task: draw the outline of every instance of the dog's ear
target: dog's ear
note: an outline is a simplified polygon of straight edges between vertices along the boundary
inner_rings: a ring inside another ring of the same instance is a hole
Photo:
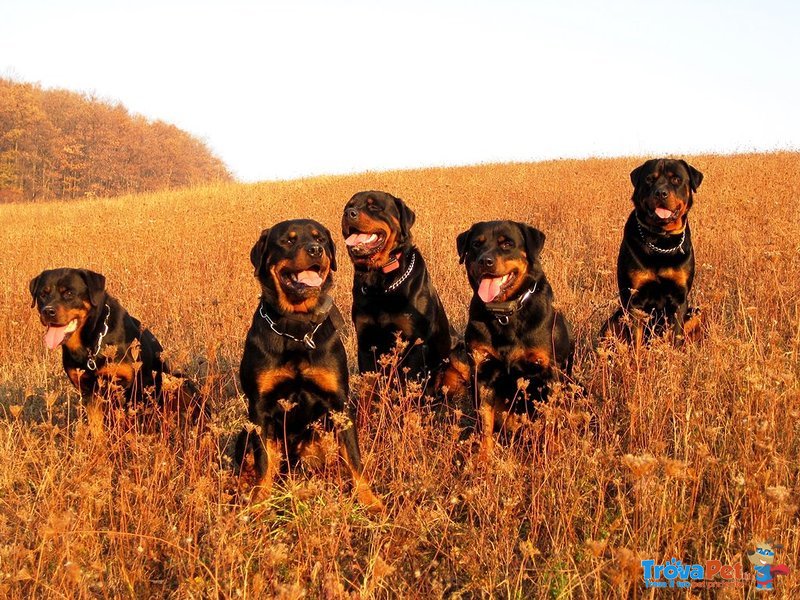
[[[261,266],[262,266],[267,245],[268,238],[271,230],[268,228],[262,231],[260,237],[251,250],[250,255],[250,259],[254,269],[254,276],[258,277]]]
[[[703,173],[699,171],[692,166],[688,164],[685,160],[680,160],[680,162],[686,169],[689,175],[690,185],[692,192],[696,192],[703,180]]]
[[[630,174],[630,179],[632,184],[634,188],[638,188],[642,184],[644,179],[651,169],[652,165],[655,161],[655,159],[652,159],[645,162],[641,165],[633,170]]]
[[[401,233],[404,240],[411,239],[410,230],[414,223],[416,218],[416,216],[412,209],[402,200],[398,198],[393,198],[399,215]]]
[[[95,308],[104,302],[106,278],[103,275],[87,269],[79,269],[78,272],[83,279],[88,289],[90,302]]]
[[[539,230],[527,224],[518,222],[517,223],[523,236],[525,244],[525,249],[528,261],[531,265],[535,262],[536,258],[540,254],[545,242],[545,234]]]
[[[42,272],[30,281],[29,286],[29,290],[32,297],[31,308],[35,308],[37,299],[39,282],[44,272]]]
[[[320,227],[323,232],[326,239],[325,245],[326,247],[325,249],[330,259],[330,267],[331,271],[337,271],[336,255],[336,251],[334,242],[330,232],[326,227],[320,224]]]
[[[456,241],[457,250],[459,258],[459,264],[463,264],[465,261],[466,255],[469,247],[469,243],[472,231],[474,226],[469,229],[459,234]]]

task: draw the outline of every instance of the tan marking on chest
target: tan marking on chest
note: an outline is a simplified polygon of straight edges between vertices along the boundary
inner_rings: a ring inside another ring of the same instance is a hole
[[[671,281],[680,287],[686,288],[689,274],[688,269],[676,269],[670,268],[668,269],[663,269],[658,271],[658,275],[659,279],[663,279]]]
[[[551,366],[552,360],[550,352],[548,350],[539,348],[516,348],[509,353],[509,362],[522,362],[540,366],[544,368]]]
[[[391,319],[387,319],[386,325],[392,326],[403,334],[406,338],[410,338],[414,337],[415,331],[412,317],[407,314],[403,314]]]
[[[305,379],[312,382],[318,387],[326,392],[337,393],[340,389],[340,380],[338,372],[332,369],[316,366],[308,366],[300,371],[301,376]]]
[[[628,275],[631,281],[631,289],[639,289],[648,283],[656,281],[657,277],[656,273],[650,270],[646,270],[633,270],[628,272]]]
[[[259,372],[256,377],[257,387],[261,394],[269,393],[282,383],[299,378],[311,382],[325,392],[336,393],[340,390],[341,381],[337,371],[329,368],[302,363],[299,367],[295,367],[287,365]]]
[[[354,323],[357,332],[361,332],[366,328],[372,326],[377,326],[386,329],[392,329],[400,332],[405,338],[409,339],[415,336],[415,330],[412,316],[407,314],[395,315],[385,315],[381,314],[377,319],[363,315],[356,316]]]
[[[124,362],[110,362],[96,370],[96,377],[108,379],[114,383],[120,385],[126,389],[130,387],[135,377],[135,371],[132,364]]]
[[[256,378],[257,388],[260,394],[265,394],[269,393],[282,383],[295,377],[295,372],[292,368],[285,366],[263,370],[257,373]]]
[[[376,323],[373,319],[361,314],[355,316],[354,323],[356,331],[360,333],[365,328]]]
[[[479,364],[490,357],[500,360],[500,355],[496,348],[492,347],[491,345],[479,342],[471,342],[469,345],[469,353],[472,355],[474,363]]]

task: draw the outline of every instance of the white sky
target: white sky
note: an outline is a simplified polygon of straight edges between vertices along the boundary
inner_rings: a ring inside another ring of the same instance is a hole
[[[249,181],[367,170],[572,157],[745,151],[800,147],[800,3],[791,1],[509,1],[397,2],[105,0],[0,0],[0,76],[95,94],[105,100],[120,101],[133,112],[168,121],[204,139],[240,179]]]

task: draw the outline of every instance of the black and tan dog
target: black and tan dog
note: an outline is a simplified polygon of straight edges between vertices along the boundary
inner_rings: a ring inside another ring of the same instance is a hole
[[[549,384],[561,373],[570,375],[574,350],[574,342],[569,323],[562,314],[554,309],[552,289],[545,276],[539,258],[545,239],[542,232],[526,224],[509,221],[478,222],[457,237],[457,248],[461,263],[465,262],[468,278],[474,293],[469,308],[469,318],[465,333],[465,342],[469,365],[463,365],[454,354],[444,380],[450,389],[458,387],[454,382],[470,372],[477,383],[476,395],[483,434],[483,447],[486,452],[492,449],[494,432],[512,414],[529,414],[533,412],[530,402],[547,400]],[[518,383],[521,378],[529,382],[522,391]]]
[[[357,334],[359,372],[378,371],[377,358],[393,350],[398,332],[409,344],[401,364],[401,368],[408,368],[410,377],[425,380],[440,367],[449,354],[451,345],[450,327],[443,305],[433,284],[420,251],[414,246],[410,230],[415,220],[415,213],[400,199],[379,190],[356,193],[345,206],[342,221],[342,230],[354,271],[352,316]]]
[[[688,299],[695,273],[695,259],[688,216],[693,203],[693,196],[703,180],[703,174],[683,160],[667,159],[649,160],[632,171],[630,176],[634,189],[632,197],[634,208],[626,222],[617,264],[617,278],[621,306],[601,329],[601,337],[611,334],[638,345],[653,336],[669,335],[678,345],[699,331],[700,313],[688,307]]]
[[[240,370],[241,385],[249,401],[249,420],[259,427],[258,438],[242,431],[237,442],[236,457],[238,465],[243,465],[247,449],[252,448],[258,480],[257,494],[268,492],[281,464],[283,450],[287,449],[291,462],[309,455],[318,455],[319,436],[314,425],[337,431],[341,455],[350,469],[358,499],[371,510],[382,510],[382,504],[362,476],[362,465],[353,415],[350,409],[347,358],[338,330],[343,321],[329,294],[336,265],[334,244],[327,229],[313,220],[299,219],[279,223],[263,232],[253,248],[250,257],[262,290],[260,302],[247,335]]]
[[[61,346],[63,366],[69,378],[85,399],[90,400],[97,396],[106,396],[113,388],[122,388],[126,401],[141,400],[146,392],[150,391],[155,399],[160,399],[163,374],[169,372],[161,357],[162,347],[154,335],[124,309],[118,301],[106,292],[104,275],[85,269],[60,268],[44,271],[31,281],[29,287],[33,299],[32,306],[37,308],[41,322],[47,328],[44,338],[45,345],[51,350]]]
[[[125,403],[152,400],[168,414],[176,414],[182,420],[204,429],[211,412],[194,382],[178,373],[172,374],[168,365],[162,358],[162,346],[152,333],[124,309],[118,300],[106,292],[104,275],[85,269],[61,268],[43,271],[29,283],[33,307],[37,308],[41,322],[47,329],[43,340],[49,349],[62,348],[62,362],[67,375],[89,406],[93,406],[96,399],[113,400],[119,391]]]

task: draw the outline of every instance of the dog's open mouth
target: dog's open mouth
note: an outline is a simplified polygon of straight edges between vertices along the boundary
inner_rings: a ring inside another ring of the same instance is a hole
[[[677,210],[671,212],[668,208],[662,207],[657,207],[652,211],[656,218],[662,221],[670,221],[674,220],[677,216]]]
[[[78,319],[74,319],[65,325],[60,325],[48,324],[44,338],[45,344],[50,351],[62,344],[69,335],[76,331],[78,324]]]
[[[382,249],[386,239],[386,235],[381,231],[366,233],[351,229],[350,235],[346,238],[345,243],[350,254],[357,257],[366,257],[376,253]]]
[[[513,271],[501,276],[495,276],[485,275],[481,278],[478,290],[479,297],[486,303],[492,302],[508,290],[517,277],[517,273]]]
[[[324,282],[324,280],[321,275],[321,267],[318,265],[314,265],[306,269],[298,271],[289,269],[284,269],[280,274],[282,282],[285,286],[295,290],[302,291],[309,289],[320,288]]]

